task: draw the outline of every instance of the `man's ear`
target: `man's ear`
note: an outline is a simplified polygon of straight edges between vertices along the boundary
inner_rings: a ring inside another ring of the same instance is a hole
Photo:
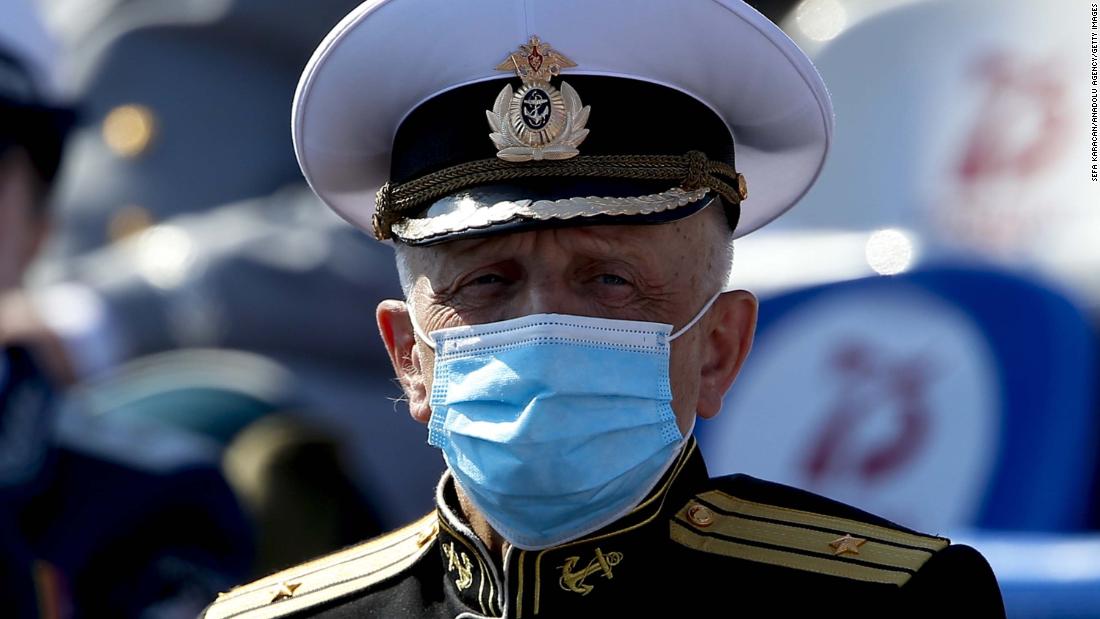
[[[699,417],[712,418],[721,410],[723,398],[737,376],[751,348],[757,320],[758,302],[754,295],[744,290],[723,293],[714,303],[707,321],[702,350],[704,363],[701,369],[697,410]]]
[[[420,423],[427,424],[431,413],[429,405],[429,392],[424,370],[407,306],[403,301],[387,300],[380,303],[376,311],[376,317],[380,333],[399,381],[407,397],[410,415]]]

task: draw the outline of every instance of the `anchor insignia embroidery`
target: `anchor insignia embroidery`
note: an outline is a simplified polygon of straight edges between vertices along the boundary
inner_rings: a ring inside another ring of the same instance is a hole
[[[608,580],[613,578],[612,568],[622,562],[623,554],[619,552],[604,553],[596,547],[594,557],[585,568],[579,571],[574,571],[581,558],[577,556],[566,557],[565,563],[558,568],[562,573],[558,584],[565,590],[586,595],[593,590],[595,586],[585,583],[585,579],[594,574],[598,573]]]
[[[456,587],[460,590],[464,590],[470,587],[473,581],[472,572],[472,564],[469,558],[464,552],[456,551],[453,542],[443,546],[442,549],[448,560],[447,572],[457,571],[458,575],[455,581]]]

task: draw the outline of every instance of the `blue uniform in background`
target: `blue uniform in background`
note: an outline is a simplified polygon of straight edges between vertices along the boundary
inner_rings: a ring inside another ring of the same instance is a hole
[[[4,549],[0,598],[16,616],[135,617],[147,611],[186,612],[202,606],[211,594],[247,575],[252,558],[252,532],[217,466],[217,460],[205,460],[186,437],[168,435],[162,430],[104,427],[78,411],[62,412],[50,386],[25,350],[11,348],[4,350],[4,378],[0,390],[0,444],[22,448],[4,450],[0,496],[0,548]]]

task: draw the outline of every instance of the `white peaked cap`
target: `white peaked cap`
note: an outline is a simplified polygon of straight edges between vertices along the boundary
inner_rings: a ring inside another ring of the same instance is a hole
[[[661,85],[686,94],[708,107],[728,126],[735,144],[737,170],[748,180],[748,199],[743,202],[736,234],[741,236],[761,227],[794,205],[815,181],[823,165],[833,132],[833,113],[826,87],[807,56],[774,24],[740,0],[371,0],[354,9],[324,40],[305,69],[294,100],[293,135],[296,154],[305,177],[319,197],[343,217],[361,228],[370,230],[377,189],[388,180],[395,133],[408,114],[424,102],[459,87],[509,77],[495,68],[531,36],[537,36],[577,64],[560,75],[565,81],[576,75],[619,77]],[[483,125],[487,145],[490,131],[484,115],[454,120]],[[599,130],[595,118],[615,111],[592,108],[591,136]],[[652,123],[677,123],[656,109],[651,113]],[[643,100],[623,103],[643,107]]]

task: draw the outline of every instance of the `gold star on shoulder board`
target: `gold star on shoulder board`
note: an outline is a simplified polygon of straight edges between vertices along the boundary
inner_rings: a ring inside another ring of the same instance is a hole
[[[859,555],[859,549],[867,540],[860,538],[854,537],[849,534],[845,534],[844,536],[829,543],[829,546],[834,549],[833,556],[839,556],[848,553],[855,555]]]
[[[284,582],[278,584],[272,593],[271,603],[273,603],[292,597],[300,586],[300,583],[290,583]]]

